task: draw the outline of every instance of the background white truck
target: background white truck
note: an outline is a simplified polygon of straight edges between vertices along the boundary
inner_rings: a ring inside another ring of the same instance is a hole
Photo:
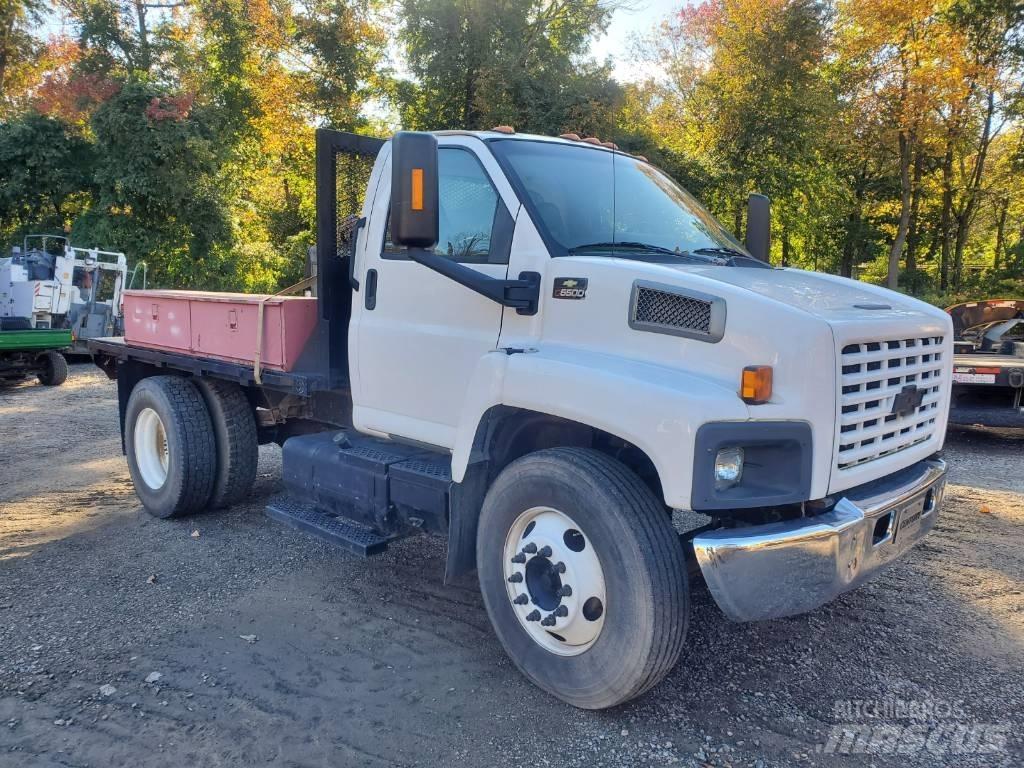
[[[676,662],[686,635],[691,574],[701,573],[719,607],[734,620],[768,619],[813,609],[870,577],[921,539],[935,524],[946,478],[940,458],[950,394],[953,329],[946,313],[904,296],[842,278],[771,266],[749,255],[768,253],[767,201],[752,198],[746,251],[688,193],[643,159],[593,141],[520,135],[505,129],[488,132],[400,133],[387,142],[325,130],[317,136],[318,237],[315,324],[296,366],[263,367],[269,338],[288,346],[290,329],[265,322],[266,297],[130,294],[143,340],[149,331],[178,339],[184,322],[222,301],[223,319],[194,325],[180,348],[116,339],[91,342],[97,361],[118,383],[124,445],[134,485],[147,510],[161,518],[234,502],[253,484],[257,442],[283,443],[283,496],[270,500],[268,514],[362,554],[378,552],[394,539],[422,531],[448,537],[447,580],[476,569],[489,617],[509,656],[531,681],[576,707],[605,708],[654,687]],[[223,334],[236,334],[237,359],[196,351]],[[673,510],[700,511],[709,523],[681,535],[673,524]],[[242,333],[253,302],[261,308],[255,333]]]

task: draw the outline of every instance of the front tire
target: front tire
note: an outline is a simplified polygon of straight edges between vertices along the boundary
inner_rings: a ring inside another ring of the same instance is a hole
[[[61,353],[51,350],[41,354],[39,360],[41,364],[41,370],[38,376],[39,382],[46,386],[58,386],[64,383],[68,376],[69,371],[67,361]]]
[[[587,709],[604,709],[637,697],[661,681],[677,661],[685,639],[689,609],[687,574],[682,546],[664,508],[642,481],[624,465],[595,450],[557,447],[527,455],[506,467],[494,482],[484,501],[478,529],[477,562],[483,600],[496,633],[513,662],[533,683],[571,705]]]
[[[208,409],[198,390],[190,380],[176,376],[154,376],[140,381],[131,392],[125,415],[125,447],[130,474],[137,494],[148,512],[158,518],[167,518],[197,512],[206,506],[212,494],[217,467],[215,439]]]

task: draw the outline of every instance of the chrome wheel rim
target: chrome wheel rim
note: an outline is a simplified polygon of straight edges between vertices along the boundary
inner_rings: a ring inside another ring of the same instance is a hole
[[[534,507],[520,514],[509,530],[503,551],[503,571],[508,599],[518,620],[532,640],[550,652],[564,656],[573,656],[585,652],[596,642],[602,630],[607,607],[603,568],[590,540],[570,516],[551,507]]]
[[[153,490],[158,490],[166,483],[169,461],[169,449],[164,425],[156,411],[150,408],[145,408],[139,414],[136,420],[134,432],[134,450],[137,467],[144,483]]]

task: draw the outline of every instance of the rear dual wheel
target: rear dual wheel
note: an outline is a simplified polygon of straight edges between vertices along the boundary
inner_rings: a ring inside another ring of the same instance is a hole
[[[230,505],[249,492],[255,477],[258,444],[252,412],[240,388],[227,382],[196,380],[175,376],[155,376],[144,379],[135,386],[129,399],[125,417],[125,445],[129,469],[137,494],[147,510],[156,517],[167,518]]]
[[[141,380],[133,389],[127,406],[125,418],[125,447],[130,474],[137,494],[149,513],[161,519],[200,511],[206,506],[213,489],[216,465],[216,448],[209,412],[197,388],[186,378],[174,376],[155,376]]]
[[[478,531],[477,564],[484,601],[495,631],[513,662],[536,685],[574,706],[593,710],[613,706],[642,694],[663,679],[677,661],[685,639],[689,608],[687,575],[682,546],[662,505],[633,472],[612,458],[588,449],[563,448],[540,451],[511,463],[494,482],[483,504]]]

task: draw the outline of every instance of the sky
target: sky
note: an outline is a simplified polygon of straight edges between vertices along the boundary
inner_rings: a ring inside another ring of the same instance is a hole
[[[614,76],[621,82],[631,82],[642,78],[642,73],[630,52],[633,36],[647,33],[671,14],[677,12],[688,0],[633,0],[628,9],[620,9],[615,11],[606,34],[595,41],[592,47],[592,53],[599,61],[611,56],[614,63]]]

